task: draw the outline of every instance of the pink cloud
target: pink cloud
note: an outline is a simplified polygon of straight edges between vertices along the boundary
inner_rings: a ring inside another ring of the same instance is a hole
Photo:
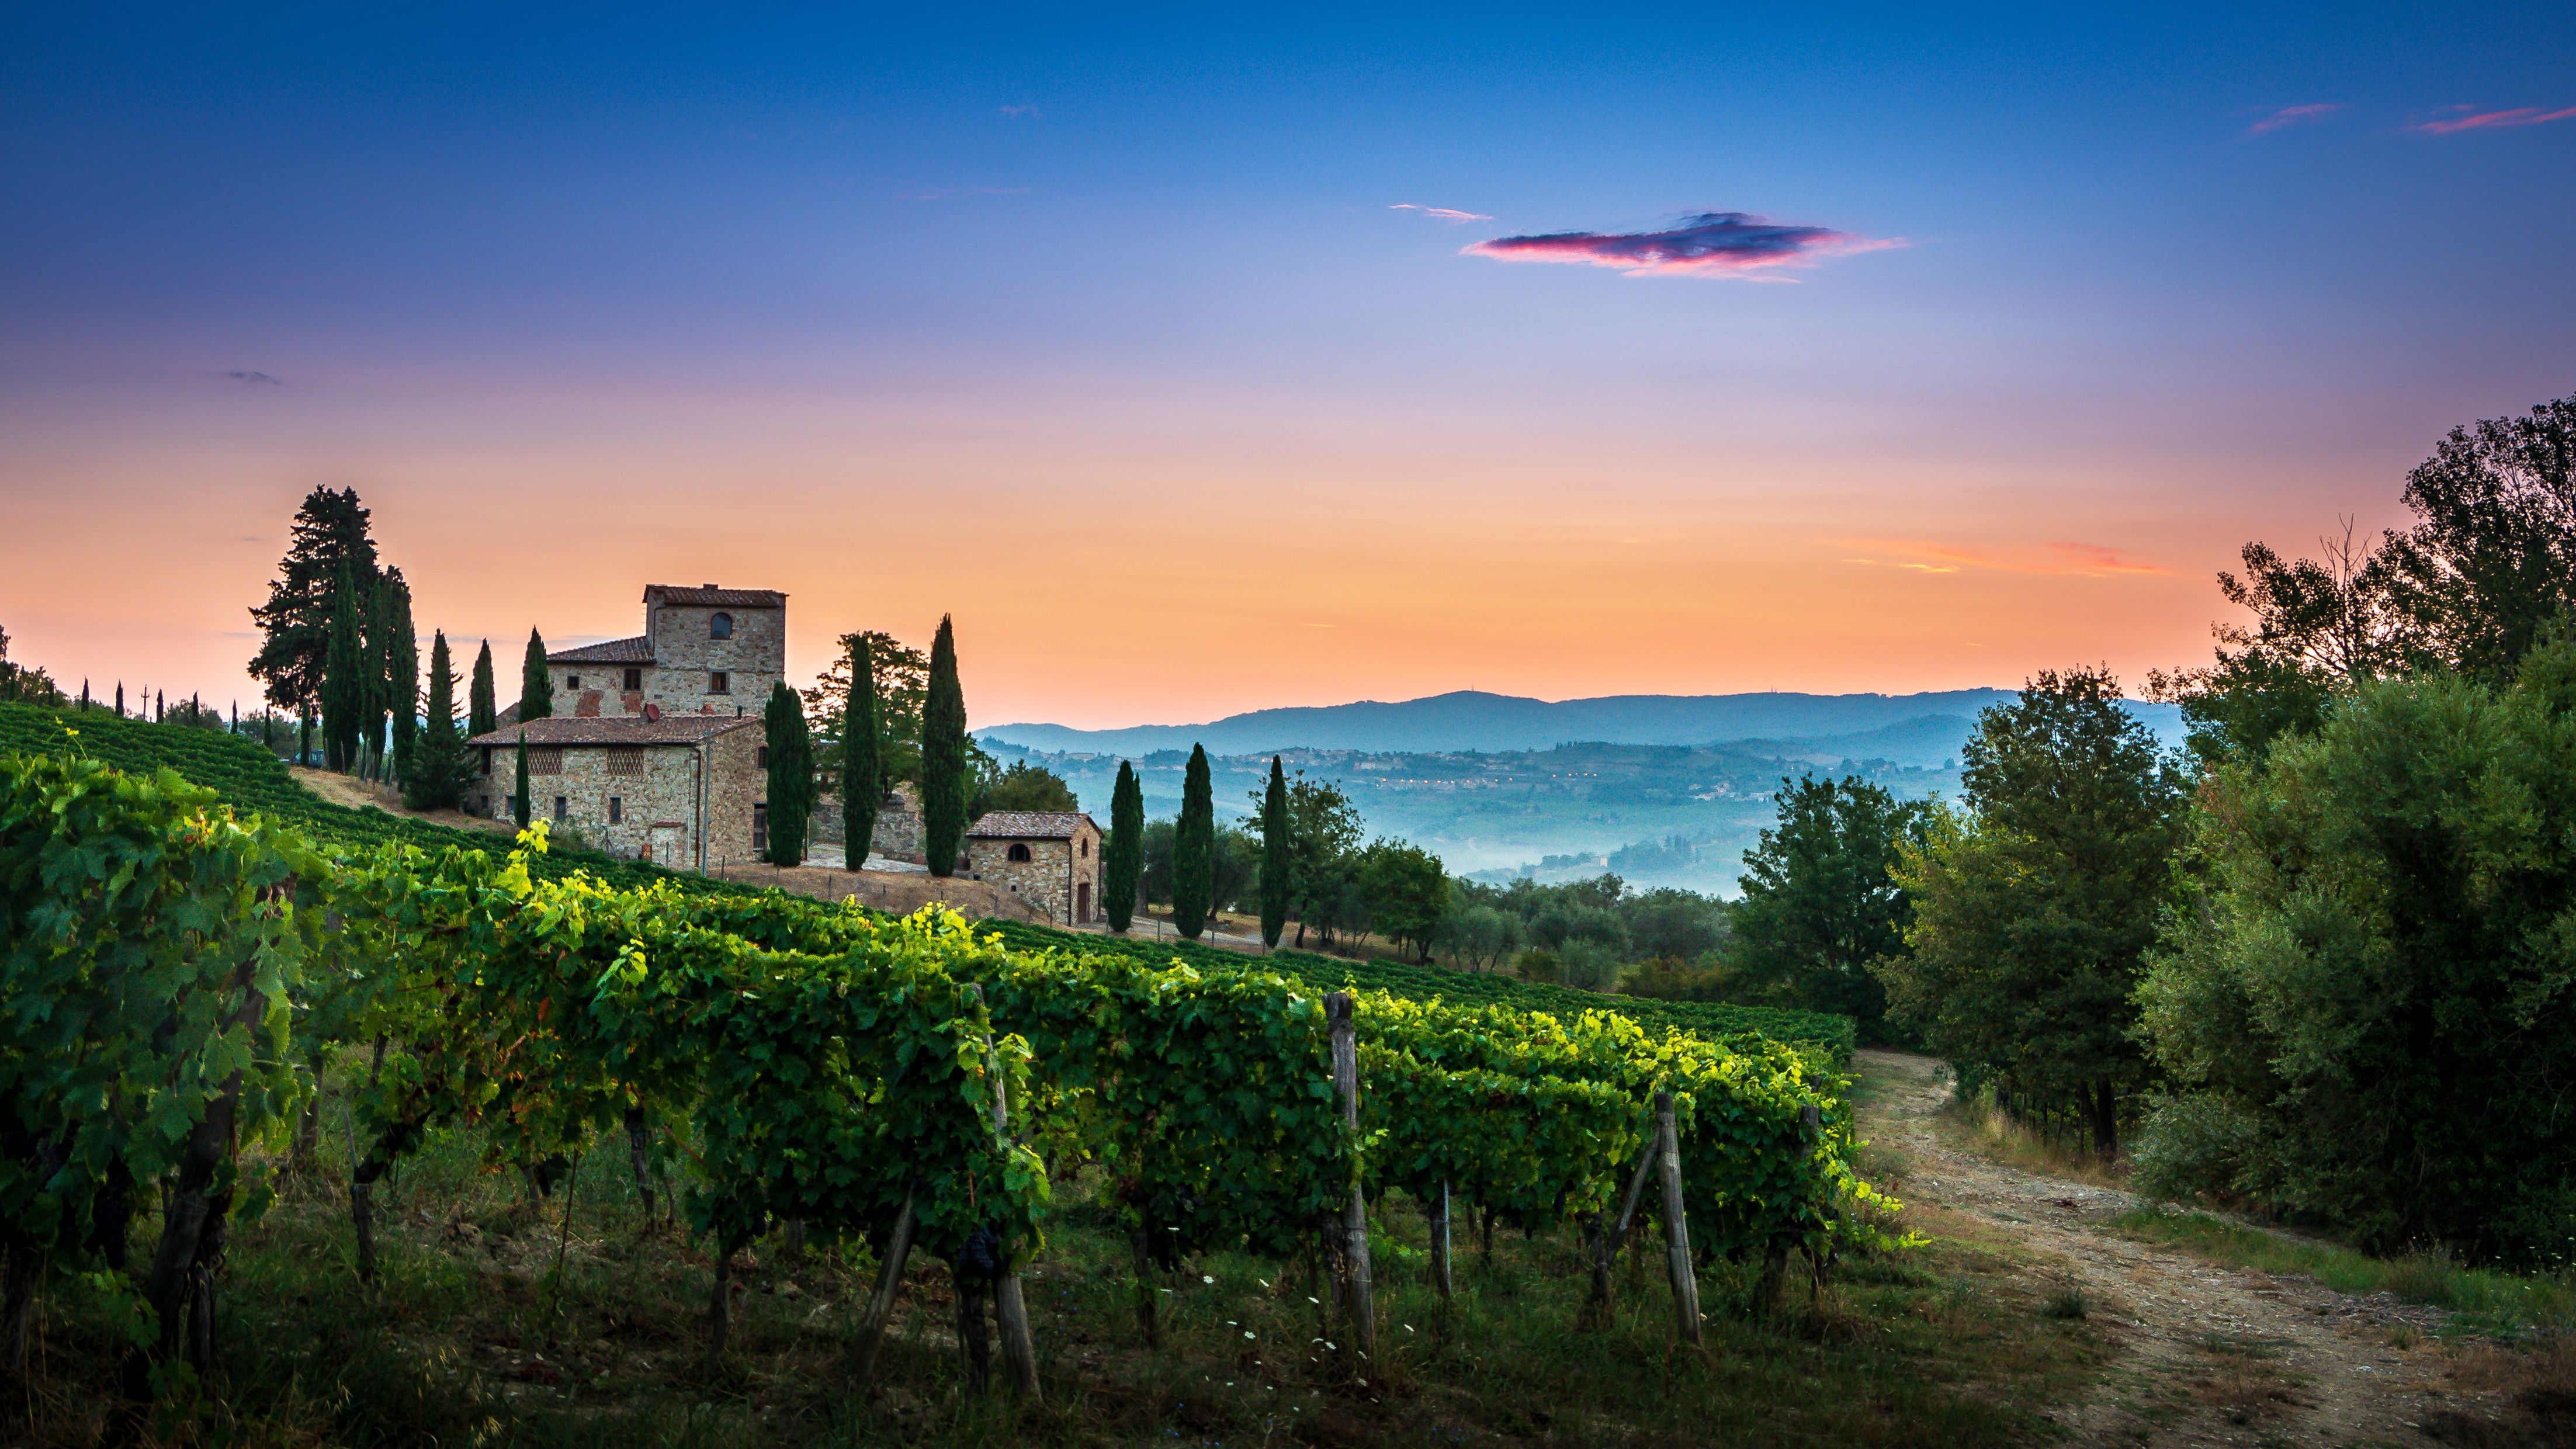
[[[2255,121],[2244,130],[2245,135],[2258,135],[2287,127],[2319,121],[2343,108],[2339,103],[2313,103],[2282,107]]]
[[[1955,573],[1967,568],[1993,571],[2090,577],[2121,575],[2171,576],[2171,570],[2150,562],[2133,558],[2111,547],[2077,542],[2051,542],[2041,551],[2027,550],[1991,551],[1927,540],[1849,540],[1843,545],[1881,550],[1900,556],[1892,560],[1873,558],[1846,558],[1847,563],[1933,573]]]
[[[2409,128],[2421,134],[2443,135],[2470,130],[2520,127],[2576,118],[2576,106],[2545,112],[2536,106],[2478,113],[2473,107],[2463,105],[2446,108],[2446,114],[2439,118],[2421,122]]]
[[[1437,207],[1426,207],[1408,203],[1391,204],[1389,209],[1400,210],[1411,210],[1433,218],[1452,223],[1489,220],[1495,219],[1490,215]]]
[[[1469,245],[1462,252],[1507,261],[1557,262],[1617,268],[1632,276],[1663,274],[1743,277],[1776,268],[1810,266],[1819,258],[1904,246],[1904,241],[1866,238],[1823,227],[1779,224],[1745,212],[1714,212],[1688,216],[1666,230],[1632,233],[1577,232],[1503,237]]]

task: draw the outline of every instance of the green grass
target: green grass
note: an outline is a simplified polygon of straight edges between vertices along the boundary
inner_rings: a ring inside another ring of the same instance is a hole
[[[2576,1287],[2561,1277],[2520,1275],[2493,1269],[2462,1266],[2440,1256],[2378,1257],[2328,1242],[2278,1235],[2197,1211],[2146,1208],[2113,1218],[2114,1229],[2139,1240],[2177,1247],[2214,1262],[2275,1273],[2305,1275],[2336,1291],[2353,1294],[2385,1293],[2404,1301],[2439,1307],[2453,1314],[2453,1329],[2511,1339],[2576,1330]]]

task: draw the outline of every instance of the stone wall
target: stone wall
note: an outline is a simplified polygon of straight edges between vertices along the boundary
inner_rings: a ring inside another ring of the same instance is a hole
[[[1086,924],[1098,915],[1101,868],[1099,832],[1085,828],[1073,839],[1028,839],[970,838],[967,844],[967,871],[973,878],[995,885],[1036,906],[1059,924]],[[1024,847],[1031,859],[1016,862],[1008,858],[1014,845]]]
[[[872,854],[894,860],[924,863],[921,851],[921,820],[917,787],[905,781],[889,792],[880,808],[870,846]],[[818,844],[846,845],[846,835],[840,801],[835,795],[827,795],[816,804],[811,838]]]
[[[764,709],[771,686],[784,676],[785,608],[725,608],[667,605],[647,608],[647,632],[656,662],[644,671],[644,701],[656,704],[666,713],[758,714]],[[719,612],[732,616],[733,636],[722,641],[710,638],[710,619]],[[729,675],[727,694],[709,692],[709,674],[721,670]]]
[[[593,846],[621,858],[650,860],[677,869],[696,868],[701,823],[696,814],[700,751],[706,756],[708,819],[703,823],[708,862],[752,859],[752,810],[765,793],[765,773],[756,766],[763,731],[757,719],[698,744],[625,745],[583,744],[530,748],[531,817],[574,827]],[[515,757],[508,747],[488,750],[489,774],[478,773],[469,786],[464,806],[470,813],[507,820]],[[631,750],[641,759],[641,774],[611,772],[612,751]]]

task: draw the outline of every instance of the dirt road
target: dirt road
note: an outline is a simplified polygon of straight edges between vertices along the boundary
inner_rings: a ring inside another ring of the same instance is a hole
[[[2517,1419],[2497,1351],[2462,1353],[2432,1341],[2443,1314],[2386,1297],[2340,1294],[2305,1278],[2218,1267],[2166,1247],[2133,1241],[2108,1229],[2107,1220],[2137,1205],[2127,1194],[2031,1173],[1981,1156],[1940,1114],[1952,1091],[1945,1074],[1930,1058],[1863,1050],[1857,1067],[1875,1086],[1862,1110],[1862,1135],[1911,1159],[1902,1193],[1908,1202],[1982,1221],[2023,1249],[2042,1284],[2081,1291],[2088,1319],[2117,1355],[2103,1390],[2060,1419],[2078,1443],[2133,1445],[2427,1445],[2437,1442],[2520,1442],[2488,1437],[2498,1412]]]

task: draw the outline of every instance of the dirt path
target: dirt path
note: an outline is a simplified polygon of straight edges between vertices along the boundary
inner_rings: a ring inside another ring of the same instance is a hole
[[[1991,1224],[2025,1250],[2044,1288],[2081,1290],[2090,1322],[2117,1354],[2103,1390],[2061,1419],[2077,1443],[2134,1445],[2429,1445],[2423,1425],[2462,1414],[2483,1419],[2487,1396],[2460,1382],[2459,1359],[2428,1340],[2443,1315],[2381,1295],[2347,1296],[2300,1277],[2224,1268],[2110,1232],[2106,1220],[2137,1205],[2127,1194],[2032,1173],[1978,1156],[1938,1114],[1952,1093],[1946,1074],[1931,1058],[1863,1050],[1856,1065],[1876,1089],[1862,1108],[1864,1136],[1911,1159],[1902,1194],[1909,1201]]]

